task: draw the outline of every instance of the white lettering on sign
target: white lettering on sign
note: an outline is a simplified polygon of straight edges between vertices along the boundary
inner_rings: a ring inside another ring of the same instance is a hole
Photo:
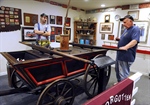
[[[118,103],[122,101],[130,101],[132,97],[131,94],[124,94],[123,92],[123,94],[112,96],[110,96],[110,99],[104,104],[106,105],[110,105],[116,103]]]

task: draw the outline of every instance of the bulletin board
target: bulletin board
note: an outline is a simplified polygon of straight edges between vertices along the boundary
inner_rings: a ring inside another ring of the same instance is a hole
[[[21,9],[10,7],[1,6],[0,9],[0,32],[5,32],[19,30],[21,29],[21,26],[20,25],[22,24]]]

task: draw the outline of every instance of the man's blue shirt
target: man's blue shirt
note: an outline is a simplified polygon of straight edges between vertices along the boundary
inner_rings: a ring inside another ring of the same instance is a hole
[[[130,27],[131,28],[125,30],[123,34],[121,35],[120,40],[118,43],[118,48],[126,45],[133,40],[136,40],[139,44],[140,38],[140,30],[137,26],[134,26]],[[136,54],[137,43],[134,47],[130,48],[126,51],[117,51],[117,59],[121,61],[132,62],[134,62]]]

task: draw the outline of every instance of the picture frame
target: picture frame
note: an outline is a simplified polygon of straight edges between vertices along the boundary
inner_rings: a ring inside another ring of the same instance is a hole
[[[106,22],[104,23],[110,22],[110,15],[105,15],[104,21]]]
[[[62,25],[63,19],[62,21],[62,16],[57,16],[56,19],[56,24],[58,25]]]
[[[133,20],[138,20],[139,18],[139,10],[135,11],[128,11],[128,15],[130,15],[135,19]]]
[[[55,24],[55,19],[56,17],[54,15],[50,15],[50,24]]]
[[[108,40],[114,40],[114,35],[108,35]]]
[[[24,13],[24,25],[27,26],[34,26],[36,22],[37,24],[38,22],[38,15],[36,14]]]
[[[21,27],[22,37],[22,41],[36,41],[36,34],[34,32],[34,27]]]
[[[64,17],[64,21],[67,22],[65,24],[66,27],[70,27],[71,18],[67,17],[68,18]],[[66,21],[65,20],[66,18]]]
[[[70,35],[69,36],[69,40],[71,40],[71,28],[66,28],[66,34]]]
[[[99,29],[101,34],[102,33],[108,34],[106,33],[110,34],[113,33],[113,27],[114,23],[100,23]]]
[[[101,40],[105,40],[105,34],[101,34]]]
[[[56,27],[56,35],[61,35],[62,33],[62,27]]]
[[[141,20],[140,21],[136,21],[132,22],[135,23],[133,24],[139,27],[141,32],[140,39],[140,43],[147,43],[147,40],[149,28],[149,21]],[[119,27],[118,32],[117,38],[118,36],[120,38],[122,34],[125,29],[124,25],[123,27],[123,22],[122,23],[120,20],[119,25],[118,29]]]

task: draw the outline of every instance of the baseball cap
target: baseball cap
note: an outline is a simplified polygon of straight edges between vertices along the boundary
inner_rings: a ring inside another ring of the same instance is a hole
[[[127,18],[132,20],[133,22],[134,20],[134,19],[131,15],[127,15],[123,18],[120,18],[120,21],[122,21]]]
[[[40,16],[42,17],[46,17],[47,15],[44,13],[43,12]]]

